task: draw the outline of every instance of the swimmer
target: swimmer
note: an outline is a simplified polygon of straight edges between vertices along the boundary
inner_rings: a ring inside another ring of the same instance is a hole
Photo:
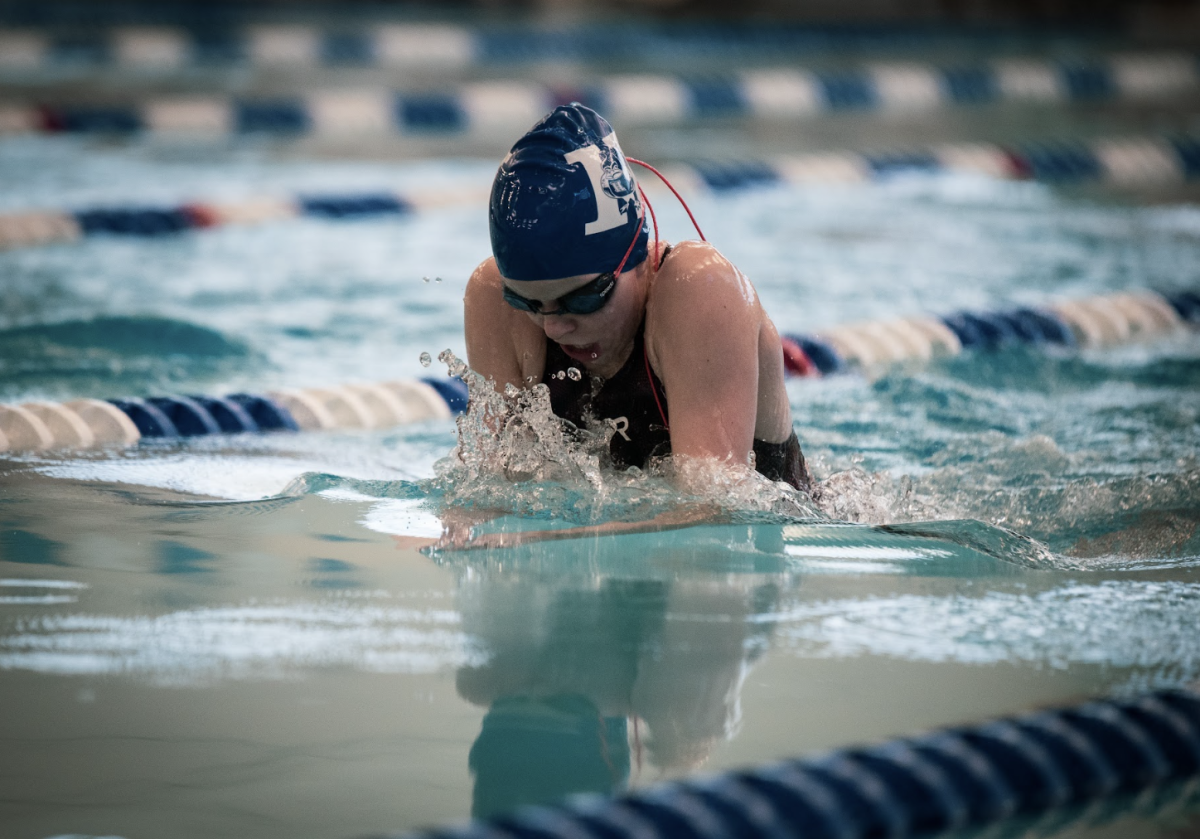
[[[516,142],[494,179],[489,212],[492,255],[473,272],[465,293],[465,327],[468,364],[500,389],[546,383],[554,413],[578,426],[601,421],[614,429],[609,448],[615,468],[643,467],[653,458],[668,455],[750,470],[810,493],[814,487],[792,425],[780,338],[749,280],[712,245],[700,240],[672,245],[650,238],[648,206],[608,121],[589,108],[575,103],[556,109]]]
[[[812,496],[816,490],[792,427],[780,338],[749,280],[713,246],[701,240],[670,245],[650,236],[651,212],[609,123],[589,108],[573,103],[555,109],[515,144],[494,178],[490,206],[491,256],[471,274],[464,297],[468,365],[501,392],[545,383],[554,414],[580,427],[601,422],[612,430],[609,451],[614,468],[644,467],[654,459],[670,455],[678,487],[702,496],[715,467],[784,482]],[[451,509],[442,516],[442,538],[393,536],[399,548],[431,546],[442,549],[509,547],[530,542],[666,530],[722,521],[722,510],[692,503],[647,520],[475,536],[474,527],[499,513],[485,509]]]

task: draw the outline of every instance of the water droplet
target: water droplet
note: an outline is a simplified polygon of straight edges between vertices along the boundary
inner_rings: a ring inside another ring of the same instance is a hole
[[[592,353],[591,354],[591,359],[595,360],[596,359],[598,358],[598,353],[594,352]]]
[[[570,367],[566,372],[566,376],[573,381],[579,381],[582,379],[582,375],[581,371],[574,367]]]
[[[527,384],[533,384],[536,380],[534,376],[530,375],[525,378],[526,385]]]
[[[505,385],[504,391],[505,397],[514,398],[518,396],[520,391],[515,385],[510,382]]]
[[[428,283],[430,282],[430,278],[427,276],[425,276],[421,279],[423,279],[423,282]]]
[[[436,283],[440,283],[443,281],[441,277],[439,277],[441,276],[435,277],[434,282]]]
[[[432,359],[431,355],[427,352],[422,352],[419,357],[419,361],[423,367],[428,367],[432,364]]]
[[[554,374],[554,378],[561,381],[565,379],[566,375],[565,371],[561,370]]]

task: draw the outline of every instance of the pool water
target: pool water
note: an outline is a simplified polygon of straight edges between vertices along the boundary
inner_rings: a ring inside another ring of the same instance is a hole
[[[457,442],[451,420],[381,430],[197,438],[108,451],[10,456],[0,463],[0,814],[5,836],[360,836],[452,821],[583,790],[606,792],[1097,696],[1190,684],[1200,678],[1200,339],[1187,332],[1151,344],[1087,351],[1009,350],[788,383],[797,432],[826,492],[820,513],[783,505],[763,487],[738,494],[723,523],[655,533],[545,542],[501,550],[416,552],[410,537],[437,536],[448,508],[498,507],[504,515],[480,530],[528,530],[642,517],[682,499],[654,474],[514,484],[459,472],[445,458]],[[404,218],[343,223],[303,219],[154,240],[108,238],[0,253],[0,399],[10,402],[305,387],[445,374],[445,364],[422,367],[420,354],[463,353],[460,306],[466,276],[488,251],[485,208],[468,201]],[[1200,287],[1200,208],[978,178],[913,175],[867,184],[689,196],[707,236],[750,276],[781,332],[807,332],[849,321],[1020,305],[1127,289]],[[184,154],[151,145],[12,139],[0,144],[0,210],[373,189],[455,190],[488,184],[494,159],[365,164],[298,161],[252,145]],[[1196,821],[1189,814],[1124,816],[1095,835],[1164,836]],[[667,238],[688,235],[683,211],[656,200]]]

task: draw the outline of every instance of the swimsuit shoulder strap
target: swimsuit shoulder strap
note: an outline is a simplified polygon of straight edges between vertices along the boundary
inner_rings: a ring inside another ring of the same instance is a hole
[[[637,342],[641,344],[641,348],[647,381],[664,428],[669,432],[669,423],[664,405],[665,394],[660,397],[661,382],[655,374],[649,360],[648,351],[644,333],[645,325],[644,318],[637,334]],[[664,260],[667,252],[663,254]]]

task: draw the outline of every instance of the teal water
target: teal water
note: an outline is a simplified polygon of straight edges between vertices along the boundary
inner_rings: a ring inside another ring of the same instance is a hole
[[[1193,332],[1146,345],[1091,352],[1009,351],[788,384],[797,430],[827,492],[820,511],[785,505],[763,487],[731,490],[726,523],[664,532],[536,543],[505,550],[416,552],[408,539],[438,535],[449,508],[497,507],[503,515],[478,530],[507,532],[640,518],[680,500],[656,475],[509,482],[457,472],[443,460],[457,442],[451,421],[381,431],[210,438],[83,454],[14,456],[0,462],[0,810],[4,836],[356,836],[457,819],[580,790],[611,791],[1102,695],[1189,684],[1200,678],[1200,343]],[[297,220],[155,241],[104,239],[0,253],[0,397],[5,401],[255,390],[442,375],[446,366],[422,367],[420,353],[462,352],[461,297],[467,274],[488,252],[483,208],[467,203],[408,218],[344,223]],[[1033,184],[919,176],[860,186],[794,188],[691,199],[706,235],[748,273],[782,332],[810,331],[846,321],[1026,304],[1120,289],[1200,287],[1200,208],[1060,192]],[[151,147],[13,140],[0,144],[4,210],[394,187],[403,190],[473,187],[490,180],[495,161],[362,164],[288,161],[253,147],[188,156]],[[1193,817],[1116,814],[1093,835],[1166,836]],[[656,200],[668,239],[687,231],[682,213]]]

